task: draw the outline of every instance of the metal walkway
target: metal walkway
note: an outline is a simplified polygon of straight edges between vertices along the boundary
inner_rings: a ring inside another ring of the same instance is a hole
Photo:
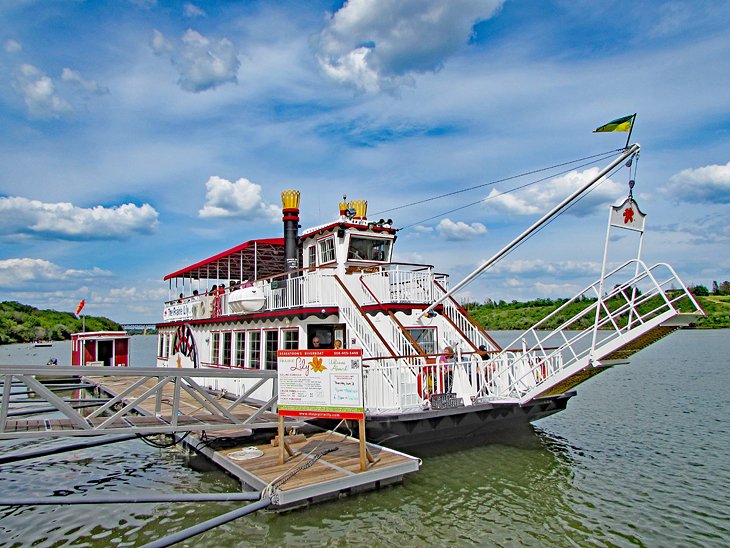
[[[264,370],[215,370],[158,368],[23,366],[0,366],[0,375],[3,385],[0,407],[0,439],[77,436],[96,436],[104,434],[167,434],[195,431],[275,429],[277,425],[276,396],[265,402],[253,402],[248,396],[266,383],[272,384],[272,394],[276,394],[276,371]],[[99,402],[92,411],[80,409],[54,392],[53,387],[40,381],[43,377],[66,383],[71,379],[89,381],[100,391],[110,395],[105,403]],[[49,412],[61,413],[62,417],[37,419],[26,418],[16,419],[10,408],[13,396],[18,394],[19,390],[35,395],[34,402],[47,404]],[[228,400],[204,387],[207,380],[216,378],[253,378],[258,380],[251,389],[233,401]],[[118,390],[104,389],[116,383]]]

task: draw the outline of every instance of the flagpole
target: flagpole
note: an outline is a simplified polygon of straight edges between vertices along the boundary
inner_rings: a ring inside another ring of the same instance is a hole
[[[630,141],[631,134],[633,130],[633,127],[637,113],[634,113],[632,117],[626,144],[624,149],[628,149]]]

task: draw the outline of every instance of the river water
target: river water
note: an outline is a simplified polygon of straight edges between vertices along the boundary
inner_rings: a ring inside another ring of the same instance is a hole
[[[258,512],[188,540],[186,546],[394,546],[469,545],[494,546],[730,546],[730,330],[676,332],[634,356],[630,364],[615,367],[581,385],[565,411],[535,423],[534,428],[492,445],[425,458],[421,471],[406,478],[403,484],[284,514]],[[136,440],[0,466],[0,498],[80,494],[229,492],[239,490],[238,482],[178,448],[156,449]],[[168,503],[127,505],[0,507],[0,546],[138,546],[236,508],[238,503]],[[69,343],[55,343],[51,349],[19,345],[0,347],[0,363],[42,364],[55,355],[61,364],[69,363]],[[133,337],[131,364],[150,365],[155,352],[154,337]],[[0,453],[49,442],[0,442]],[[510,341],[513,333],[498,333],[500,342]]]

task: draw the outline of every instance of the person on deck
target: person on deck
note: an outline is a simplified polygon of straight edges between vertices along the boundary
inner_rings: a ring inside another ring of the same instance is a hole
[[[447,345],[444,349],[444,353],[439,358],[439,363],[443,378],[443,392],[446,393],[451,392],[452,387],[453,369],[453,365],[455,360],[455,356],[453,348]]]

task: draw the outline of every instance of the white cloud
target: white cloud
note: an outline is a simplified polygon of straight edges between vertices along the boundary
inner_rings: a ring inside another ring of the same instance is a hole
[[[174,44],[168,39],[158,30],[154,29],[152,38],[151,42],[151,46],[155,54],[160,55],[165,54],[169,54],[173,52],[175,48]]]
[[[447,218],[440,221],[436,228],[439,234],[446,239],[452,241],[456,241],[465,240],[486,234],[487,230],[483,224],[477,223],[468,224],[461,221],[454,222]]]
[[[574,171],[553,179],[546,184],[521,189],[515,193],[501,193],[496,189],[492,189],[484,201],[485,205],[508,214],[525,215],[534,215],[546,212],[579,188],[587,183],[599,173],[599,168],[595,167],[581,172]],[[628,186],[624,186],[609,178],[605,180],[582,198],[566,212],[578,216],[583,216],[592,213],[601,206],[617,201],[628,193]]]
[[[601,264],[594,261],[547,261],[543,259],[527,259],[523,260],[501,261],[491,267],[487,272],[493,274],[505,275],[506,274],[518,275],[525,278],[542,277],[546,275],[560,277],[587,276],[600,275]]]
[[[81,208],[68,203],[45,203],[20,197],[2,197],[0,201],[0,235],[15,236],[47,237],[71,240],[90,240],[127,239],[133,234],[150,234],[158,223],[158,212],[148,204],[140,206],[130,203],[112,207],[97,206],[92,208]]]
[[[211,176],[206,183],[206,201],[204,207],[198,213],[201,218],[232,218],[250,220],[265,218],[273,222],[279,220],[282,211],[275,205],[265,203],[261,196],[262,187],[244,178],[232,182],[217,176]]]
[[[185,17],[191,17],[189,18],[198,17],[202,17],[206,16],[206,12],[199,7],[187,1],[183,6],[183,13]]]
[[[446,59],[467,43],[475,23],[492,16],[501,8],[504,0],[452,0],[448,2],[441,0],[350,0],[330,18],[328,26],[320,33],[316,46],[318,59],[326,74],[340,83],[346,83],[368,92],[393,88],[413,81],[413,74],[438,71]]]
[[[70,283],[76,283],[110,277],[110,272],[97,268],[86,270],[66,269],[45,259],[22,258],[0,259],[0,287],[16,290],[21,287],[38,282],[46,282],[53,283],[56,287]]]
[[[42,71],[30,64],[23,64],[17,70],[15,75],[14,86],[22,95],[29,112],[33,116],[40,118],[57,118],[66,113],[70,112],[72,108],[68,102],[57,94],[53,80]]]
[[[212,40],[192,29],[188,29],[181,37],[181,43],[177,45],[165,37],[161,32],[154,30],[151,45],[154,52],[158,55],[169,56],[171,62],[177,69],[180,76],[178,83],[183,90],[194,92],[199,92],[215,88],[223,84],[231,82],[237,83],[237,74],[240,64],[235,46],[227,39]]]
[[[683,201],[711,203],[730,203],[730,161],[725,165],[713,165],[692,169],[686,169],[671,177],[668,185],[664,190],[665,194],[679,201]]]
[[[4,45],[5,53],[16,53],[21,51],[22,47],[20,43],[12,39],[7,39]]]
[[[84,79],[79,72],[68,68],[64,68],[61,77],[63,81],[75,83],[87,92],[99,95],[108,94],[109,90],[107,87],[98,85],[96,81]]]

